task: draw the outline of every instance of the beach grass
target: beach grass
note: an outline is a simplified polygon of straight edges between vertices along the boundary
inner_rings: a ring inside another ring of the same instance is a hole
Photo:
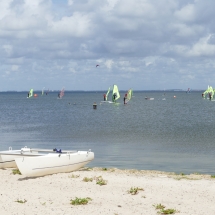
[[[166,214],[174,214],[178,212],[180,212],[174,209],[168,208],[170,209],[164,209],[167,207],[161,204],[156,204],[158,205],[152,205],[154,206],[156,210],[158,210],[157,214],[158,213],[163,215]]]
[[[75,205],[84,205],[88,204],[89,201],[92,201],[92,199],[88,197],[84,198],[80,198],[76,197],[75,199],[71,199],[71,200],[70,204]]]
[[[68,176],[70,178],[79,178],[80,176],[81,175],[76,175],[73,174]]]
[[[23,204],[27,202],[28,201],[24,199],[24,200],[17,199],[15,202],[22,203]]]
[[[161,210],[157,212],[163,215],[164,214],[174,214],[178,212],[177,210],[173,209],[161,209]]]
[[[93,178],[84,177],[83,180],[85,182],[92,182],[93,180]]]
[[[21,171],[20,173],[19,169],[12,169],[12,173],[15,175],[16,174],[21,175]]]
[[[101,185],[99,186],[106,185],[107,185],[107,181],[102,178],[102,176],[98,176],[100,177],[96,177],[96,184]]]
[[[135,187],[131,187],[129,191],[128,189],[128,193],[132,195],[134,195],[138,194],[138,193],[140,190],[143,191],[145,190],[143,188]]]
[[[156,204],[158,205],[152,205],[154,206],[156,210],[160,210],[165,208],[165,206],[161,204]]]

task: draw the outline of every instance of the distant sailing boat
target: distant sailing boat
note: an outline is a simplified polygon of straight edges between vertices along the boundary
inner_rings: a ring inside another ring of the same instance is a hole
[[[131,89],[129,89],[125,95],[125,103],[128,103],[131,99],[133,95],[133,90]]]
[[[33,96],[33,89],[30,89],[29,93],[28,94],[27,98],[29,98]]]
[[[191,91],[191,89],[189,87],[188,90],[187,89],[186,93],[190,93]]]
[[[62,89],[58,95],[59,96],[57,97],[61,99],[64,95],[64,91],[65,91],[63,87]]]
[[[113,85],[112,93],[112,97],[111,101],[108,101],[108,96],[111,90],[110,86],[105,96],[104,97],[104,101],[100,101],[106,103],[115,103],[120,97],[120,95],[117,85]]]

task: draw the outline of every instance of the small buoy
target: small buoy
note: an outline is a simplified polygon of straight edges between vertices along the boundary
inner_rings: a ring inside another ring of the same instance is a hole
[[[175,98],[176,98],[175,94],[174,97]]]
[[[34,93],[34,97],[37,97],[39,95],[35,94]]]
[[[93,109],[97,109],[97,105],[96,102],[94,102],[93,107]]]

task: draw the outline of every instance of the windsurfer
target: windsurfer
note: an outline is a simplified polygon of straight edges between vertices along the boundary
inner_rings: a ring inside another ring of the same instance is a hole
[[[60,98],[60,93],[58,93],[58,98]]]
[[[105,102],[106,100],[106,94],[103,94],[104,100]]]
[[[204,93],[202,93],[202,97],[204,97]]]
[[[124,104],[126,104],[126,103],[125,100],[126,102],[126,97],[124,95]]]
[[[116,96],[117,96],[115,92],[113,95],[113,102],[115,102]]]
[[[27,97],[29,97],[29,92],[28,95]]]
[[[210,101],[212,97],[211,94],[212,93],[209,93],[209,97]]]

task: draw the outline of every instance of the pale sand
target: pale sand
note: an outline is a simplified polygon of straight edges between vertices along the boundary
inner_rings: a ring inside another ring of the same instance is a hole
[[[152,171],[123,170],[115,169],[109,169],[105,171],[100,168],[93,168],[91,171],[86,168],[82,170],[69,173],[63,173],[51,175],[43,177],[33,178],[26,178],[21,175],[13,175],[11,169],[0,169],[0,215],[15,215],[23,214],[27,215],[48,214],[58,215],[82,214],[86,215],[91,214],[95,215],[100,214],[114,215],[137,214],[152,215],[159,214],[153,205],[162,204],[167,208],[176,209],[179,215],[215,215],[215,180],[209,175],[201,175],[195,174],[182,176],[171,173]],[[70,200],[76,197],[81,198],[89,197],[93,200],[86,205],[80,205],[76,206],[70,204]],[[100,186],[96,184],[96,180],[89,182],[84,182],[83,177],[93,178],[100,176],[107,181],[107,185]],[[140,192],[136,195],[132,195],[128,192],[131,187],[137,187],[142,188],[145,190]],[[27,203],[18,203],[17,200],[27,200]],[[76,178],[73,176],[80,176]]]

